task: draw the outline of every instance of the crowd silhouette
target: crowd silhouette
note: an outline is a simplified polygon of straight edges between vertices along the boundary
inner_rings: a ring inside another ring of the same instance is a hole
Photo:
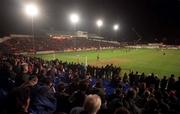
[[[120,76],[121,68],[113,65],[107,65],[103,67],[84,66],[83,64],[70,63],[57,60],[46,61],[39,58],[20,55],[1,55],[0,58],[0,113],[3,114],[74,114],[180,114],[180,76],[177,80],[173,74],[170,76],[165,76],[161,79],[153,74],[147,75],[143,73],[134,72],[126,73]]]

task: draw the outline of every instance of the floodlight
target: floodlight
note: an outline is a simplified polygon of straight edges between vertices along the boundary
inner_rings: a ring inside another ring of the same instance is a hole
[[[38,9],[36,5],[34,4],[28,4],[25,6],[25,10],[27,14],[33,17],[37,15],[38,13]]]
[[[78,14],[74,14],[76,13],[70,15],[70,21],[75,24],[79,22],[79,18]]]
[[[96,23],[98,27],[101,27],[103,25],[103,21],[101,20],[97,20],[97,22]]]
[[[119,25],[117,24],[116,23],[113,27],[113,28],[116,32],[119,28]]]

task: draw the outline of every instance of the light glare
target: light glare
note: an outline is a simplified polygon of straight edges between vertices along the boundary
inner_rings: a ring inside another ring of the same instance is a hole
[[[79,16],[76,14],[71,14],[70,17],[71,22],[76,24],[77,23],[79,22]]]
[[[113,28],[116,32],[119,28],[119,25],[117,24],[116,23],[113,27]]]
[[[36,5],[34,4],[28,4],[28,6],[27,4],[25,8],[27,8],[25,10],[28,15],[32,16],[36,16],[38,13],[38,9]]]
[[[101,20],[97,20],[97,22],[96,23],[98,27],[101,27],[103,25],[103,21]]]

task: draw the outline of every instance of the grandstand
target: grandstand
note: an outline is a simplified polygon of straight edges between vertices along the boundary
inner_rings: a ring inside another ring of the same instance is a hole
[[[82,50],[87,49],[91,50],[92,49],[109,48],[116,47],[120,47],[119,43],[114,43],[109,41],[101,40],[94,40],[90,38],[86,38],[89,36],[84,35],[83,37],[84,31],[82,34],[79,30],[77,33],[77,36],[73,36],[73,34],[52,34],[48,36],[50,37],[36,37],[33,42],[33,38],[29,35],[9,35],[11,36],[7,39],[1,42],[1,45],[3,45],[11,52],[15,53],[26,52],[45,51],[58,51],[75,50]],[[35,50],[33,50],[33,43],[35,44]]]

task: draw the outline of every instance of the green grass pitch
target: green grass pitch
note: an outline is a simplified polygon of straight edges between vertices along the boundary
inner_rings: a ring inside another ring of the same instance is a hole
[[[121,67],[122,68],[122,72],[128,72],[132,70],[134,71],[143,72],[147,74],[152,73],[157,74],[162,77],[163,76],[170,76],[171,74],[175,74],[176,76],[180,76],[180,50],[176,50],[166,49],[162,51],[163,50],[157,49],[108,49],[110,50],[91,51],[71,52],[65,52],[53,54],[40,54],[35,56],[40,57],[46,60],[51,60],[55,58],[64,61],[72,62],[81,63],[85,64],[87,57],[87,64],[97,66],[103,66],[109,64],[113,64]],[[96,59],[99,54],[99,60]]]

